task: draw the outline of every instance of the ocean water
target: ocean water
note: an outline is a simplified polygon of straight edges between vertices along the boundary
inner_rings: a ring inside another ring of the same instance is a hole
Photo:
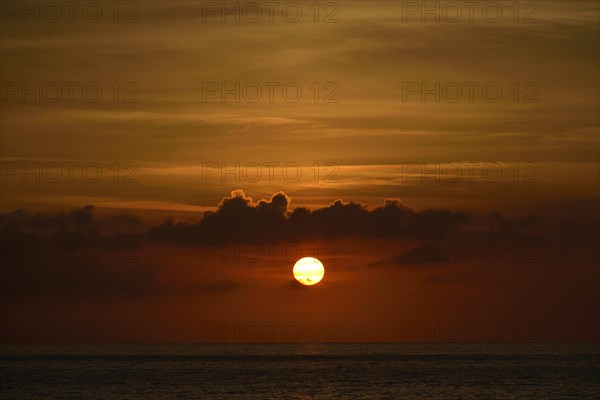
[[[87,347],[83,346],[0,347],[0,399],[14,399],[267,399],[586,399],[600,399],[600,346],[596,344],[403,344],[318,344],[140,345]]]

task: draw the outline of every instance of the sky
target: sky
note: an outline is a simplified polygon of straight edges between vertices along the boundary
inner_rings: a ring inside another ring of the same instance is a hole
[[[467,2],[346,1],[213,2],[172,1],[80,2],[72,8],[60,3],[3,1],[0,7],[0,225],[2,268],[2,342],[118,342],[529,341],[591,341],[600,337],[599,202],[599,6],[597,1]],[[303,256],[319,257],[326,269],[324,280],[307,288],[294,281],[292,267]]]

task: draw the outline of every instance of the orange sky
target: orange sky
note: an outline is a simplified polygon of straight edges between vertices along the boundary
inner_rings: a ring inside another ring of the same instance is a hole
[[[452,23],[449,2],[428,2],[438,15],[396,1],[321,1],[316,15],[313,3],[282,1],[269,21],[268,7],[262,4],[262,18],[253,23],[252,2],[237,2],[239,11],[221,16],[221,2],[152,1],[116,10],[101,1],[102,17],[92,24],[76,9],[71,22],[65,9],[60,20],[53,23],[40,7],[38,16],[3,4],[0,29],[0,212],[3,269],[2,334],[5,341],[41,341],[55,333],[58,341],[89,341],[92,330],[104,341],[114,340],[116,328],[140,342],[264,341],[595,340],[600,335],[598,249],[599,155],[599,7],[596,1],[531,1],[517,12],[506,2],[482,2],[499,4],[503,14],[494,22],[490,11],[461,9],[462,17]],[[291,270],[296,258],[321,253],[326,270],[324,281],[308,289],[293,284]],[[50,256],[68,243],[75,256]],[[296,7],[303,11],[297,22],[290,22]],[[502,96],[493,102],[489,96],[500,88]]]

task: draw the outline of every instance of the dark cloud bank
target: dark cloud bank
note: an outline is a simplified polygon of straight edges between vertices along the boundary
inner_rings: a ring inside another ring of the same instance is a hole
[[[268,200],[262,200],[255,202],[244,194],[243,190],[237,190],[220,202],[217,211],[204,213],[204,217],[196,223],[176,223],[172,220],[168,220],[160,226],[152,228],[148,231],[148,238],[155,240],[188,244],[199,244],[209,242],[280,241],[297,241],[315,239],[336,239],[344,237],[383,238],[439,238],[459,230],[460,226],[468,221],[468,216],[463,213],[441,209],[416,212],[403,205],[398,199],[385,199],[384,206],[369,210],[359,203],[337,200],[327,207],[311,210],[301,207],[291,210],[290,205],[291,199],[283,192],[276,193]]]
[[[395,199],[386,199],[383,206],[370,210],[358,203],[338,200],[327,207],[314,210],[303,208],[290,209],[290,198],[280,191],[267,200],[254,201],[238,189],[220,202],[216,211],[206,213],[195,223],[177,222],[170,218],[159,226],[149,227],[133,215],[126,213],[115,215],[98,215],[93,205],[69,212],[44,213],[21,210],[0,214],[0,264],[2,297],[25,297],[61,296],[92,297],[200,292],[227,292],[240,289],[241,284],[230,279],[169,285],[160,277],[170,269],[142,256],[151,246],[175,244],[189,246],[201,246],[208,243],[273,242],[287,242],[309,240],[333,240],[346,238],[382,239],[398,241],[398,255],[372,260],[369,266],[445,263],[446,259],[443,244],[450,240],[477,240],[503,244],[517,240],[534,241],[541,246],[560,250],[557,255],[569,262],[587,263],[591,260],[589,250],[596,248],[598,237],[597,218],[588,221],[562,220],[551,222],[532,217],[512,221],[497,213],[476,216],[444,209],[414,211]],[[399,246],[411,240],[416,242],[414,247]],[[287,282],[286,287],[297,288],[296,282]],[[555,242],[547,242],[550,236]]]
[[[349,237],[382,238],[399,238],[408,237],[437,238],[456,231],[468,219],[465,214],[442,210],[416,212],[406,207],[398,200],[388,199],[383,206],[370,210],[358,203],[337,200],[327,207],[311,211],[305,208],[290,209],[290,198],[282,192],[274,194],[270,199],[255,202],[238,189],[220,202],[216,211],[205,213],[197,223],[177,223],[171,218],[159,226],[149,227],[132,214],[102,215],[91,205],[73,211],[48,213],[19,210],[0,214],[0,258],[2,262],[2,298],[25,297],[35,298],[73,296],[79,298],[199,292],[211,293],[238,290],[241,286],[238,282],[228,279],[216,281],[166,285],[160,276],[168,272],[168,266],[161,266],[144,255],[150,246],[169,244],[201,246],[207,243],[282,242]],[[286,287],[298,288],[297,282],[288,282]]]

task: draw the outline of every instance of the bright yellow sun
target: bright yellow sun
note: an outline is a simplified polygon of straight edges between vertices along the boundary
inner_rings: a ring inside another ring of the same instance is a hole
[[[321,281],[323,277],[325,272],[323,264],[317,259],[312,257],[304,257],[296,262],[293,268],[293,275],[297,281],[304,285],[313,285]]]

